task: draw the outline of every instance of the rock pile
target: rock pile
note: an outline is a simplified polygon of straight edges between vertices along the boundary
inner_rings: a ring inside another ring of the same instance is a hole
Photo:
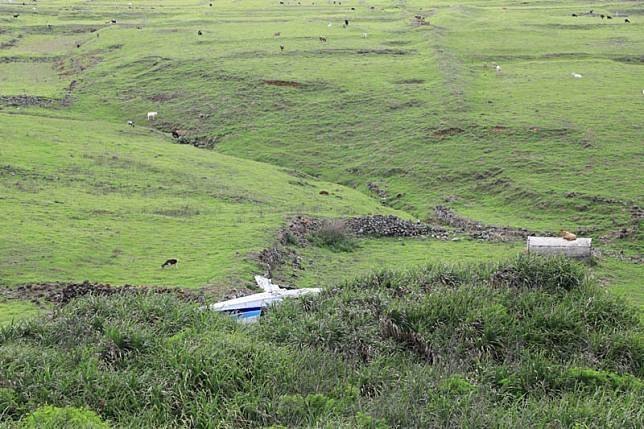
[[[342,220],[349,232],[357,236],[386,237],[418,237],[422,236],[443,239],[448,239],[448,233],[444,228],[423,223],[405,220],[392,215],[375,215],[347,218]],[[297,216],[284,228],[278,234],[278,240],[281,245],[295,244],[303,246],[308,245],[308,235],[317,232],[324,223],[324,220],[301,216]]]
[[[295,216],[286,227],[279,231],[277,239],[282,245],[295,244],[304,246],[308,243],[307,236],[310,234],[319,230],[323,222],[319,219],[312,218],[304,216]]]
[[[261,262],[265,264],[267,269],[266,276],[272,279],[274,270],[278,268],[283,264],[290,262],[293,268],[301,270],[303,268],[301,264],[301,258],[293,250],[280,247],[272,247],[270,248],[264,249],[258,254],[257,259]]]
[[[180,144],[186,144],[191,145],[198,148],[205,149],[213,149],[218,141],[218,137],[206,136],[201,137],[197,136],[190,136],[185,134],[183,135],[178,135],[175,138],[176,142]],[[181,129],[177,131],[182,131]]]
[[[346,219],[346,226],[355,234],[360,236],[387,237],[417,237],[421,236],[430,237],[441,239],[448,239],[448,232],[443,228],[419,222],[414,222],[402,219],[392,215],[385,216],[381,215],[375,215],[371,216],[357,217]]]
[[[0,104],[7,105],[12,107],[29,106],[50,107],[62,103],[62,100],[38,96],[22,95],[17,95],[15,96],[0,96]]]
[[[370,191],[378,196],[383,199],[387,197],[387,192],[379,187],[376,183],[370,182],[366,185]]]
[[[456,228],[461,232],[466,233],[473,238],[478,239],[492,241],[503,241],[514,240],[527,237],[531,235],[544,235],[544,234],[521,228],[502,227],[483,224],[458,215],[450,208],[439,205],[435,207],[435,218],[449,226]]]

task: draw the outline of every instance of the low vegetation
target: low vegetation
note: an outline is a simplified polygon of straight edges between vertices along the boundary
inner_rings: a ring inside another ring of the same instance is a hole
[[[327,290],[321,296],[288,301],[270,311],[256,325],[240,325],[231,318],[199,309],[168,296],[147,296],[133,300],[121,295],[108,298],[88,297],[71,302],[48,318],[21,322],[0,330],[0,418],[4,423],[34,421],[41,406],[86,408],[114,427],[352,427],[375,428],[398,427],[639,427],[644,397],[644,344],[637,310],[595,284],[581,265],[563,260],[543,260],[521,257],[498,264],[449,266],[435,264],[404,272],[381,271]]]
[[[353,250],[357,247],[357,243],[351,232],[347,228],[345,222],[341,220],[325,220],[315,232],[310,235],[310,239],[316,246],[325,247],[336,252],[349,252]]]

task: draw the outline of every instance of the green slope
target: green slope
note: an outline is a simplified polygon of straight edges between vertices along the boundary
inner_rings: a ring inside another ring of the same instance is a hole
[[[372,181],[386,192],[385,203],[403,216],[430,219],[437,204],[447,204],[459,213],[484,222],[554,231],[565,228],[593,237],[596,246],[631,256],[641,255],[641,150],[644,98],[641,94],[644,11],[632,2],[615,2],[594,12],[615,15],[615,20],[570,16],[591,8],[583,2],[433,1],[314,2],[218,1],[137,1],[130,7],[127,2],[50,0],[33,5],[0,4],[0,125],[0,182],[0,283],[11,285],[32,281],[81,280],[196,286],[210,284],[228,286],[246,281],[259,268],[248,256],[271,243],[280,224],[293,214],[328,216],[388,212],[367,188]],[[464,258],[494,258],[518,251],[520,244],[412,242],[404,251],[391,250],[389,241],[367,241],[352,254],[340,255],[313,248],[302,251],[309,262],[305,273],[283,273],[298,284],[316,284],[323,277],[338,281],[381,265],[411,265],[432,258],[447,261]],[[598,277],[639,303],[642,266],[605,256],[596,269]],[[169,144],[173,140],[142,125],[167,133],[178,128],[190,138],[214,143],[214,152]],[[180,259],[180,269],[161,271],[158,265],[170,256]],[[39,106],[14,106],[17,97],[32,96]],[[147,111],[160,112],[156,123],[145,122]],[[416,14],[423,15],[430,25],[417,25]],[[329,198],[318,194],[320,189],[333,191]]]
[[[157,284],[191,286],[231,284],[242,279],[250,281],[252,272],[262,269],[248,257],[270,244],[278,227],[295,213],[325,216],[366,214],[385,211],[375,200],[345,187],[296,177],[276,167],[185,146],[175,145],[151,130],[97,121],[79,121],[26,115],[0,114],[0,155],[2,159],[1,182],[0,241],[0,279],[4,284],[88,279],[119,284]],[[160,269],[161,263],[171,256],[180,260],[180,269]],[[319,190],[327,190],[331,195],[320,195]]]

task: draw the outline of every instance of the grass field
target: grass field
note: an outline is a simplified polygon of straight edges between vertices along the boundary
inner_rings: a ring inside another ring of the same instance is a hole
[[[28,1],[0,0],[0,427],[246,427],[419,428],[430,427],[639,428],[643,420],[644,306],[641,223],[644,216],[644,6],[636,1],[466,0],[283,0],[48,0]],[[439,204],[469,221],[554,234],[563,229],[592,238],[597,254],[588,264],[523,256],[524,240],[491,241],[453,228],[439,237],[380,238],[350,235],[342,218],[379,214],[437,225]],[[257,324],[245,325],[185,301],[201,292],[135,294],[127,288],[110,297],[91,296],[59,305],[42,291],[59,281],[203,288],[209,300],[252,288],[253,275],[268,272],[281,284],[325,289],[317,298],[293,300],[267,312]],[[328,228],[296,235],[290,221],[300,215]],[[177,257],[178,267],[161,269],[162,262]],[[21,286],[44,283],[30,295]],[[275,266],[263,256],[284,258]]]
[[[615,2],[601,6],[579,1],[552,2],[466,1],[355,1],[333,2],[259,1],[143,1],[129,2],[43,0],[34,5],[0,1],[0,284],[11,287],[30,282],[93,280],[100,282],[219,288],[248,284],[260,267],[251,255],[271,244],[279,227],[294,214],[330,217],[380,213],[431,221],[436,204],[448,205],[462,215],[481,222],[555,232],[563,228],[593,237],[596,247],[631,257],[642,255],[642,142],[644,138],[644,10],[635,2]],[[315,248],[302,249],[306,271],[282,274],[297,285],[332,284],[380,267],[410,266],[428,261],[493,260],[520,252],[521,243],[365,240],[353,253],[337,253]],[[642,306],[642,265],[605,256],[594,270],[604,284]],[[177,129],[194,141],[210,141],[214,151],[173,144],[170,132]],[[160,263],[171,256],[181,260],[177,270],[160,270]],[[571,17],[592,8],[614,19],[588,16]],[[370,181],[385,192],[382,198],[368,190]],[[158,121],[146,122],[147,111],[159,111]],[[413,16],[425,16],[423,26]]]

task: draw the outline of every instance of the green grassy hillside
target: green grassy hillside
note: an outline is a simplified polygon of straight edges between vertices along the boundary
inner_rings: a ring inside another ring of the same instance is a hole
[[[365,214],[385,210],[374,200],[346,187],[297,177],[279,168],[195,148],[170,144],[169,139],[147,129],[96,121],[81,121],[24,115],[0,114],[0,123],[4,131],[0,139],[0,153],[2,157],[3,208],[0,232],[4,238],[0,244],[2,280],[9,285],[30,282],[94,280],[119,284],[157,284],[195,286],[252,278],[252,271],[260,269],[247,256],[262,249],[285,219],[297,213],[325,216]],[[180,269],[160,269],[161,263],[172,256],[180,260]],[[320,189],[332,192],[329,196],[319,194]]]
[[[435,205],[446,205],[474,221],[552,232],[564,228],[592,238],[603,254],[593,271],[605,285],[641,305],[642,265],[629,261],[642,255],[642,162],[644,11],[636,2],[616,2],[599,6],[583,2],[401,1],[243,1],[144,0],[131,2],[41,0],[36,3],[0,3],[0,285],[11,286],[34,282],[93,280],[103,282],[215,288],[222,291],[248,283],[262,268],[252,255],[273,244],[276,231],[294,214],[328,217],[381,213],[432,221]],[[383,266],[410,266],[428,261],[493,260],[518,252],[523,244],[462,241],[360,239],[355,251],[341,254],[314,247],[296,249],[305,261],[305,270],[282,269],[281,276],[298,285],[332,284]],[[184,141],[208,145],[211,151],[175,144],[171,131],[180,132]],[[170,256],[180,259],[179,269],[161,270],[159,265]],[[145,121],[148,110],[159,112],[157,121]],[[597,16],[571,16],[593,9]]]

